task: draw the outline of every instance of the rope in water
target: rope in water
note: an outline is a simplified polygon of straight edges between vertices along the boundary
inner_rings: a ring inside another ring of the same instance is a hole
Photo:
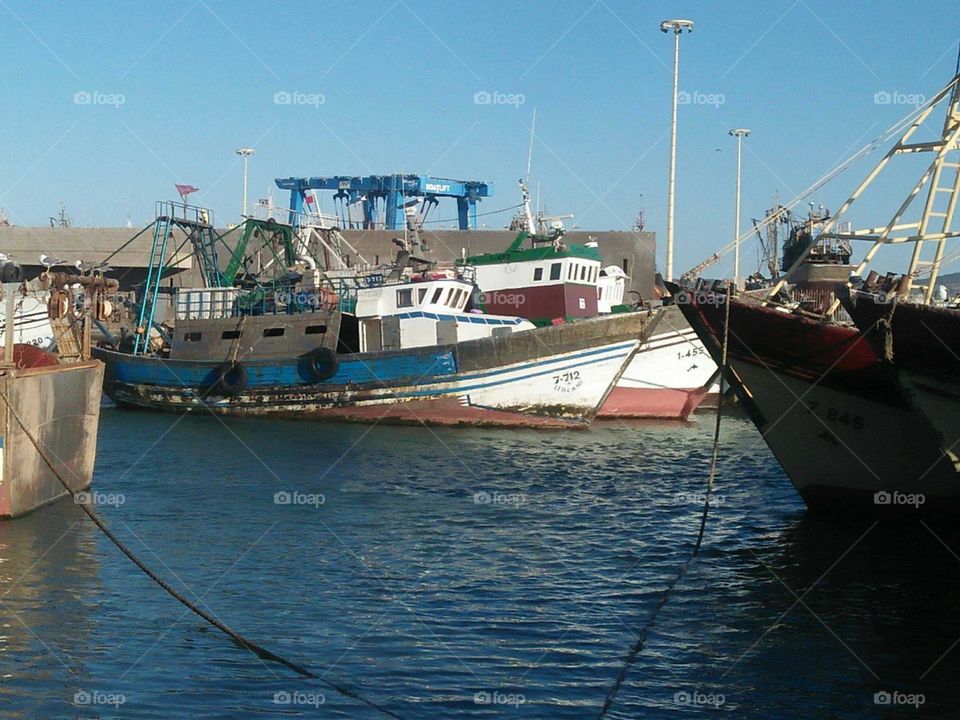
[[[713,486],[716,474],[722,413],[725,392],[724,383],[724,376],[721,372],[721,382],[716,414],[710,468],[698,535],[691,553],[680,568],[677,574],[664,591],[625,659],[617,677],[607,694],[597,720],[605,718],[609,712],[627,674],[643,649],[649,633],[677,585],[685,575],[689,567],[698,555],[702,545]],[[720,367],[722,371],[727,366],[728,356],[730,301],[732,294],[731,288],[728,284]]]
[[[83,511],[124,555],[128,557],[136,566],[165,591],[195,614],[262,659],[278,663],[306,678],[315,680],[342,695],[360,702],[387,716],[401,720],[401,716],[362,696],[349,688],[326,679],[298,664],[274,653],[262,646],[251,641],[190,601],[160,577],[152,570],[114,534],[102,519],[84,503],[77,503]],[[44,462],[72,498],[76,493],[64,480],[11,404],[5,393],[0,389],[0,397]]]

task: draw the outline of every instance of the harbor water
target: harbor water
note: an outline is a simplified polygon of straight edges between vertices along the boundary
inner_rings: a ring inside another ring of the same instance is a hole
[[[712,442],[712,414],[687,424],[605,423],[586,431],[552,432],[345,425],[168,416],[104,409],[92,500],[116,534],[172,585],[244,636],[405,718],[596,718],[630,648],[690,555],[699,526]],[[954,717],[960,629],[954,602],[960,588],[960,533],[938,525],[809,515],[749,420],[724,419],[717,483],[702,550],[662,606],[610,709],[611,719],[725,715],[740,718]],[[0,712],[3,718],[150,718],[379,717],[374,709],[250,653],[196,617],[153,584],[68,499],[0,527]]]

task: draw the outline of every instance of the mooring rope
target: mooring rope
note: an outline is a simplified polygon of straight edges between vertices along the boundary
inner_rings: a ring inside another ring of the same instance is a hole
[[[617,677],[607,694],[597,720],[605,718],[609,712],[625,678],[627,673],[643,649],[649,633],[680,580],[684,577],[694,559],[698,556],[703,540],[713,486],[716,474],[723,403],[725,393],[723,369],[727,367],[728,358],[729,324],[732,287],[728,284],[721,355],[721,382],[716,414],[710,469],[708,477],[704,504],[697,538],[691,552],[663,593],[626,657]]]
[[[284,666],[305,678],[315,680],[342,695],[362,703],[387,716],[401,720],[401,716],[382,706],[360,695],[349,688],[320,676],[308,669],[271,651],[260,645],[251,641],[199,607],[176,590],[151,569],[131,550],[121,541],[98,515],[84,503],[77,503],[83,511],[122,553],[128,557],[136,566],[165,591],[195,614],[262,659],[272,661]],[[16,411],[4,392],[0,389],[0,397],[44,462],[72,498],[76,493],[64,480]]]

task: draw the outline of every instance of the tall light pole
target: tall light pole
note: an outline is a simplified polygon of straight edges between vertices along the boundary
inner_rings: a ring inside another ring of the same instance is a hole
[[[246,219],[247,215],[248,201],[248,163],[249,157],[255,154],[255,150],[252,148],[239,148],[234,152],[242,157],[244,166],[243,171],[243,202],[242,219]]]
[[[740,217],[741,195],[742,143],[744,137],[749,136],[751,130],[744,128],[738,128],[729,130],[729,135],[733,136],[737,138],[737,166],[736,189],[735,214],[734,243],[734,269],[733,278],[735,287],[739,288],[740,284]]]
[[[668,195],[666,265],[666,280],[671,281],[673,277],[674,219],[675,172],[676,152],[679,62],[680,37],[684,30],[692,32],[695,24],[690,20],[682,19],[663,20],[660,25],[660,30],[665,33],[673,31],[675,36],[674,68],[672,114],[670,159]]]

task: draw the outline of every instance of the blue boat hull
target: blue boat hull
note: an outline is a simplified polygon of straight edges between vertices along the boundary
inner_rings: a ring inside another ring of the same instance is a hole
[[[135,356],[99,348],[93,353],[107,365],[105,392],[119,406],[175,412],[206,410],[217,414],[270,415],[297,418],[444,424],[563,426],[588,424],[657,319],[645,313],[633,313],[444,346],[377,353],[342,355],[335,374],[320,383],[312,378],[306,358],[244,361],[245,387],[227,394],[217,385],[223,363]]]

